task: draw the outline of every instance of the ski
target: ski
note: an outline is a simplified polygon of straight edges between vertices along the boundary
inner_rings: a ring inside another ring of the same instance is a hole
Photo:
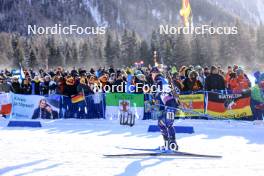
[[[174,151],[165,151],[158,149],[149,149],[131,148],[120,148],[123,149],[133,150],[140,151],[144,151],[149,153],[135,153],[119,154],[103,155],[106,157],[129,157],[146,156],[174,156],[191,157],[210,158],[222,158],[222,156],[214,155],[197,154],[193,153],[186,152]]]
[[[151,152],[149,153],[134,153],[118,154],[113,154],[103,155],[106,157],[137,157],[154,156],[174,156],[191,157],[208,158],[222,158],[222,156],[212,155],[208,155],[198,154],[183,152]]]
[[[135,148],[121,147],[116,147],[119,149],[131,150],[138,151],[154,152],[160,152],[163,151],[159,149],[161,148],[152,149],[140,148]]]

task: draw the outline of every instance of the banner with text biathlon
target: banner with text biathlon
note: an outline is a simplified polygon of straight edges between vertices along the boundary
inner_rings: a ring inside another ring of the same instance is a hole
[[[59,118],[58,116],[59,106],[58,108],[59,102],[58,104],[59,99],[57,98],[60,96],[51,96],[47,97],[36,95],[26,95],[12,94],[12,106],[13,104],[12,110],[12,114],[11,118],[18,119],[52,119]]]
[[[106,119],[117,119],[119,114],[123,112],[130,112],[136,116],[136,118],[143,119],[144,113],[144,94],[137,94],[119,93],[110,93],[106,94],[106,110],[105,115]]]
[[[250,91],[245,91],[247,92],[228,94],[224,94],[209,92],[207,98],[207,106],[206,110],[209,115],[221,118],[233,118],[237,119],[242,118],[249,117],[253,115],[252,112],[250,105],[250,101],[251,97]]]

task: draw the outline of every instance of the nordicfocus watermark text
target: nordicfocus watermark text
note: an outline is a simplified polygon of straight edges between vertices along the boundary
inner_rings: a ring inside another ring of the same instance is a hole
[[[100,83],[98,84],[94,84],[91,86],[94,93],[95,92],[103,92],[108,93],[113,91],[116,92],[121,93],[125,91],[127,91],[133,93],[140,92],[149,93],[153,93],[160,92],[169,93],[173,90],[170,85],[163,86],[155,85],[146,85],[148,84],[143,85],[138,83],[134,85],[129,85],[126,83],[118,85],[103,85]]]
[[[195,27],[180,27],[165,25],[161,25],[160,24],[159,29],[160,34],[172,35],[189,34],[193,34],[202,35],[206,34],[215,35],[213,34],[222,35],[234,35],[238,34],[238,28],[234,26],[232,27],[216,27],[208,25],[204,25]]]
[[[56,24],[53,26],[46,26],[28,25],[28,35],[57,35],[55,34],[64,35],[70,35],[74,34],[83,35],[102,35],[106,33],[106,27],[83,27],[76,25],[63,26],[60,24]]]

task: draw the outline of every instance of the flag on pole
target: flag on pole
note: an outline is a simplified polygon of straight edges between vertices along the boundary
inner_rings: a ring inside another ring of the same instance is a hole
[[[71,101],[73,104],[76,103],[83,101],[85,101],[85,97],[83,93],[76,95],[71,97]]]
[[[19,78],[21,81],[26,78],[25,77],[25,76],[22,65],[20,63],[20,73]]]
[[[182,16],[184,24],[185,27],[189,27],[192,26],[192,11],[191,6],[189,0],[182,0],[182,7],[180,11],[180,15]]]

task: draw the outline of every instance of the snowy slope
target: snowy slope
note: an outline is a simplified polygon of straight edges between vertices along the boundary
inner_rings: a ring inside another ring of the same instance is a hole
[[[94,21],[95,21],[97,26],[102,26],[106,27],[108,26],[108,22],[103,19],[102,15],[99,10],[98,7],[97,3],[96,5],[96,0],[94,4],[93,1],[94,0],[85,0],[82,2],[86,5],[90,12]]]
[[[264,126],[257,126],[249,122],[184,120],[176,121],[176,125],[193,125],[196,133],[192,135],[186,134],[182,134],[178,135],[178,142],[182,151],[193,152],[197,153],[222,155],[223,159],[208,159],[178,158],[154,158],[156,157],[112,159],[102,157],[103,154],[123,153],[132,152],[127,150],[122,151],[116,148],[116,146],[129,147],[154,148],[161,144],[162,140],[158,133],[146,133],[149,124],[155,124],[155,121],[139,121],[135,127],[123,127],[119,126],[117,121],[93,120],[69,120],[47,121],[42,122],[44,127],[40,129],[20,128],[6,128],[6,121],[0,119],[0,148],[1,152],[0,163],[0,175],[9,176],[19,175],[42,176],[79,176],[98,175],[107,176],[118,175],[122,176],[147,175],[159,175],[163,176],[172,175],[183,175],[187,176],[208,175],[220,176],[221,175],[237,175],[241,176],[245,175],[264,176],[263,162],[264,152]]]
[[[220,7],[226,12],[251,24],[254,23],[255,23],[259,24],[264,22],[264,1],[262,0],[233,0],[229,1],[223,0],[206,0],[214,4],[219,7]]]
[[[257,0],[258,10],[260,18],[263,24],[264,20],[264,1],[262,0]]]

